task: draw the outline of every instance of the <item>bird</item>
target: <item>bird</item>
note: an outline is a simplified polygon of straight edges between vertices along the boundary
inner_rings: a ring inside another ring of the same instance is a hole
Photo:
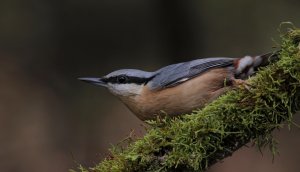
[[[79,80],[107,88],[112,94],[116,96],[142,121],[155,119],[155,118],[167,115],[171,117],[190,113],[194,110],[202,108],[237,85],[242,83],[256,72],[259,67],[265,66],[276,59],[278,54],[273,52],[256,56],[244,56],[239,58],[221,57],[216,57],[202,58],[180,63],[168,65],[153,72],[149,72],[136,69],[122,69],[114,71],[102,77],[84,77],[78,78]]]

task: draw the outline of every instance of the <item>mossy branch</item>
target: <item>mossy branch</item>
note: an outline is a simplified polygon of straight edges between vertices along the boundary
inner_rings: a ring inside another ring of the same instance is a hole
[[[276,143],[271,134],[274,129],[282,127],[282,122],[287,121],[289,125],[292,123],[292,116],[298,108],[300,95],[300,54],[298,45],[300,38],[300,29],[292,28],[282,38],[281,48],[278,61],[263,68],[253,77],[246,81],[251,85],[250,89],[241,88],[233,90],[222,96],[201,110],[194,111],[192,114],[183,115],[182,117],[173,119],[168,118],[149,121],[150,128],[145,136],[131,143],[124,149],[113,149],[111,157],[105,159],[93,168],[85,169],[81,167],[81,171],[109,172],[112,171],[204,171],[213,164],[232,154],[236,150],[250,141],[254,141],[259,148],[269,146],[274,154],[276,153]]]

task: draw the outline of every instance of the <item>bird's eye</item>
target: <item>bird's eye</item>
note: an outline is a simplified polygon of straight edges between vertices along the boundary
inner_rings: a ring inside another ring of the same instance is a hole
[[[124,83],[129,79],[125,76],[119,76],[117,79],[118,83]]]

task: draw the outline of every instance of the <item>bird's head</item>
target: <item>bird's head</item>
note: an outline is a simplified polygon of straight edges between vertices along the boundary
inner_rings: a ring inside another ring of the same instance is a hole
[[[94,85],[96,85],[108,88],[109,91],[113,94],[119,97],[124,97],[135,96],[140,94],[142,90],[142,87],[148,83],[152,78],[153,77],[153,73],[134,69],[122,69],[110,73],[102,77],[88,77],[78,78],[79,80],[90,83]]]

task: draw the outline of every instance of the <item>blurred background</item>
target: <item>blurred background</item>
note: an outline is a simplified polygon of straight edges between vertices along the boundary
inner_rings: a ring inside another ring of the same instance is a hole
[[[76,78],[80,76],[101,76],[119,68],[137,68],[151,71],[168,64],[204,57],[219,56],[240,57],[246,55],[256,55],[270,51],[278,39],[278,27],[281,22],[290,21],[300,28],[300,1],[296,0],[233,0],[229,1],[209,0],[195,1],[163,0],[28,0],[0,0],[0,169],[4,172],[62,172],[75,167],[77,162],[87,166],[93,166],[107,155],[111,144],[116,144],[134,130],[138,137],[144,134],[143,123],[139,120],[120,102],[106,90],[80,82]],[[212,167],[209,172],[268,172],[300,172],[300,129],[293,126],[290,132],[286,127],[280,131],[273,132],[279,141],[280,156],[276,156],[273,164],[271,154],[266,148],[263,157],[255,147],[243,148],[223,162]],[[300,117],[294,119],[300,123]]]

